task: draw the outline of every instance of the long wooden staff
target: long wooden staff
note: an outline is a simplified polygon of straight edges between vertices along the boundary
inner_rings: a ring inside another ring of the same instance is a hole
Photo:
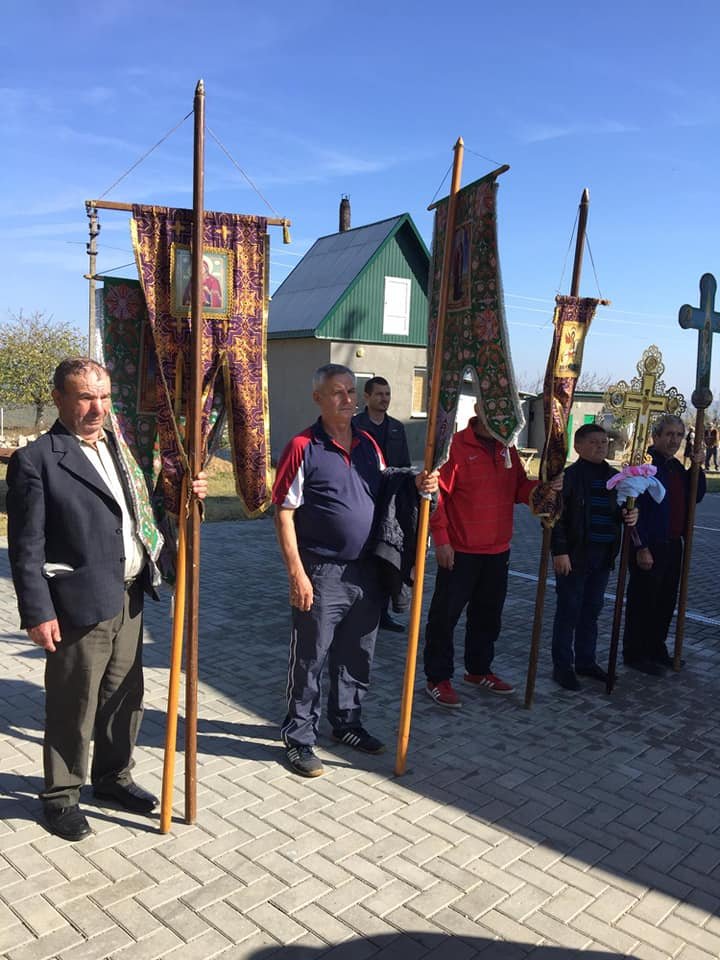
[[[551,541],[552,529],[546,522],[542,522],[542,537],[534,615],[526,685],[524,706],[529,709],[532,705],[536,680],[544,607]],[[579,209],[578,226],[570,295],[574,297],[578,297],[586,236],[589,205],[589,193],[586,187],[581,197]],[[546,445],[550,437],[550,423],[546,423]],[[551,363],[554,369],[556,349],[554,344]]]
[[[697,459],[702,449],[704,430],[705,408],[700,405],[697,409],[695,425],[695,434],[693,448],[694,457],[691,466],[689,489],[689,499],[684,544],[682,569],[678,602],[673,660],[673,670],[678,673],[681,668],[681,658],[683,645],[691,560],[700,465]],[[696,391],[693,395],[693,402],[700,402]],[[712,393],[709,400],[712,402]]]
[[[629,562],[629,551],[632,534],[631,529],[623,524],[622,543],[616,588],[611,637],[608,659],[607,672],[606,691],[609,695],[614,689],[616,677],[616,671],[622,615],[624,603],[625,584]],[[635,505],[635,497],[628,497],[625,504],[626,510],[632,510]]]
[[[676,672],[680,670],[687,600],[700,465],[698,461],[703,442],[705,411],[712,403],[713,395],[710,389],[712,344],[714,334],[720,332],[720,315],[714,311],[714,302],[717,289],[717,282],[712,274],[706,273],[700,278],[700,309],[685,305],[679,310],[679,323],[682,329],[698,329],[698,350],[696,386],[691,399],[697,411],[695,429],[695,435],[690,480],[689,498],[677,616],[673,668]]]
[[[188,485],[187,476],[183,478],[178,519],[178,536],[170,670],[168,696],[165,746],[161,800],[160,831],[164,834],[168,833],[171,826],[178,718],[179,694],[184,627],[185,622],[187,574],[186,562],[187,556],[187,521],[186,510]],[[183,369],[180,362],[177,370]]]
[[[188,459],[192,478],[196,478],[202,469],[202,445],[201,422],[203,291],[204,173],[205,99],[204,83],[200,79],[196,87],[194,103],[193,225],[192,230],[192,288],[191,305],[192,311],[188,419],[186,428]],[[196,781],[197,741],[198,633],[199,619],[200,529],[201,517],[199,500],[193,495],[190,499],[188,523],[188,636],[186,650],[186,719],[185,742],[185,822],[194,823],[197,810]]]
[[[432,470],[435,451],[435,440],[442,370],[443,344],[449,289],[450,268],[457,202],[456,196],[460,188],[464,150],[463,138],[459,137],[454,147],[454,158],[451,188],[449,196],[445,240],[443,254],[437,325],[433,362],[424,458],[424,470]],[[418,524],[414,582],[410,614],[408,641],[396,755],[395,774],[399,776],[405,773],[407,758],[421,614],[430,511],[430,501],[423,497],[420,503]]]

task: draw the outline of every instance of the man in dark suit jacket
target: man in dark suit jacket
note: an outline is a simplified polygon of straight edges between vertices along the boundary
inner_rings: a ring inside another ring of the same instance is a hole
[[[365,410],[353,418],[354,425],[372,435],[382,452],[387,466],[394,467],[410,467],[411,463],[405,429],[402,422],[388,415],[387,410],[391,400],[391,389],[387,380],[379,375],[367,380],[364,389]],[[404,634],[406,627],[392,618],[388,611],[389,602],[385,604],[380,621],[380,629]]]
[[[79,806],[80,791],[86,779],[90,741],[95,733],[91,777],[95,796],[139,813],[151,813],[159,801],[131,780],[132,755],[142,715],[143,683],[141,654],[144,592],[156,598],[157,568],[149,555],[118,442],[103,426],[111,403],[109,373],[89,357],[63,360],[55,372],[53,398],[60,416],[49,432],[12,455],[7,474],[9,554],[21,621],[31,640],[46,651],[46,716],[44,746],[45,789],[40,794],[49,831],[69,840],[78,840],[92,832]],[[192,484],[196,495],[204,497],[208,486],[203,476]]]

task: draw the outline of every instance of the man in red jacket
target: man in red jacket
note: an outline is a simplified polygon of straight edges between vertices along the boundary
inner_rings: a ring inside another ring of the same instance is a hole
[[[513,687],[491,672],[495,642],[500,632],[502,611],[506,595],[514,503],[526,503],[537,482],[528,478],[515,448],[506,448],[492,437],[479,417],[473,417],[466,429],[456,432],[451,444],[448,460],[440,470],[440,498],[430,522],[438,566],[436,583],[425,633],[424,666],[427,679],[426,692],[438,705],[459,709],[461,702],[451,682],[454,671],[453,632],[459,618],[467,604],[467,621],[465,635],[465,681],[498,694],[512,694]],[[562,476],[551,481],[552,489],[562,489]]]

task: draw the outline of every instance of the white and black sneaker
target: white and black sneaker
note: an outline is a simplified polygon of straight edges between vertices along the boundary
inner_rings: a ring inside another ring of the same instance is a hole
[[[363,727],[355,727],[342,730],[333,730],[332,737],[336,742],[345,744],[365,753],[372,754],[379,754],[385,752],[385,745],[378,739],[369,734]]]
[[[291,769],[300,776],[311,778],[321,776],[324,772],[324,768],[322,762],[315,754],[311,746],[290,744],[286,748],[286,756]]]

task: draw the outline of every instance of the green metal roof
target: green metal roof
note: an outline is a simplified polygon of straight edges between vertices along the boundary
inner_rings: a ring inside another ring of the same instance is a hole
[[[348,297],[371,265],[387,245],[406,225],[413,243],[417,245],[417,255],[429,265],[429,253],[408,213],[391,218],[318,239],[273,295],[269,307],[268,337],[272,339],[303,336],[330,337],[337,338],[337,331],[320,329],[341,301]]]

